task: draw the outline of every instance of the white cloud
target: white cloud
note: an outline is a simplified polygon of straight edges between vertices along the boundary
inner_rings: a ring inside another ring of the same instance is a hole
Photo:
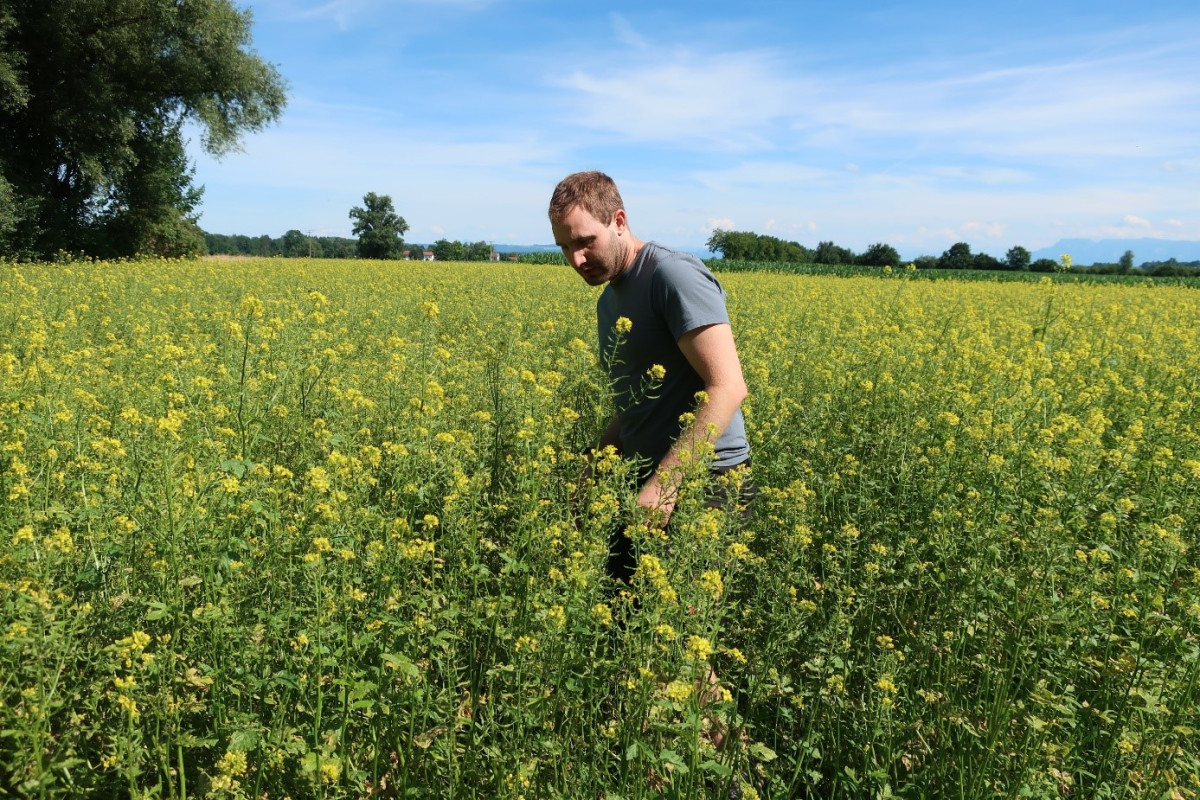
[[[1124,218],[1124,222],[1129,225],[1145,228],[1149,228],[1153,227],[1150,221],[1141,217],[1133,215],[1126,215]]]
[[[776,219],[772,217],[767,220],[764,224],[764,227],[767,231],[772,229],[777,225]]]
[[[679,50],[666,52],[661,59],[617,69],[581,69],[564,77],[551,77],[551,84],[570,93],[566,103],[574,107],[572,122],[587,128],[612,133],[634,140],[680,143],[715,143],[728,148],[771,147],[767,131],[774,122],[790,117],[812,92],[811,83],[788,74],[771,53],[756,51],[694,54]]]
[[[959,230],[965,234],[976,234],[990,238],[1000,238],[1004,236],[1006,229],[1006,225],[1002,223],[987,223],[972,221],[960,226]]]
[[[716,229],[727,230],[736,230],[736,223],[731,218],[710,218],[708,221],[708,229],[703,229],[703,232],[710,233]]]
[[[728,168],[717,170],[705,170],[692,173],[691,177],[710,189],[721,191],[739,187],[755,187],[780,184],[799,186],[822,181],[830,177],[832,173],[826,169],[814,168],[794,163],[761,161],[742,163]]]
[[[1173,218],[1166,220],[1166,224],[1174,227],[1179,228],[1184,227],[1185,223],[1177,219]]]

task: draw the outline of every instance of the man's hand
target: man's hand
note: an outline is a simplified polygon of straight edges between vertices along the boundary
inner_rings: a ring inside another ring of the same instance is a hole
[[[637,498],[638,505],[646,510],[646,520],[648,525],[658,528],[665,528],[669,521],[675,506],[675,490],[667,490],[656,472],[642,487],[639,492]]]
[[[730,326],[726,324],[714,324],[687,332],[678,342],[680,349],[703,382],[706,400],[697,407],[691,423],[679,436],[659,463],[655,472],[639,491],[637,503],[648,511],[649,521],[659,527],[666,527],[675,506],[683,451],[693,451],[700,442],[715,442],[734,416],[747,392]]]

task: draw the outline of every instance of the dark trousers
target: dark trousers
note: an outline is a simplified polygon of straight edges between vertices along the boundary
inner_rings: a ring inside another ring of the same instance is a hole
[[[626,524],[617,524],[609,534],[609,552],[606,564],[606,571],[610,578],[622,584],[629,584],[637,565],[637,556],[632,539],[626,534]],[[710,472],[711,480],[706,488],[704,507],[714,509],[725,509],[731,506],[731,488],[718,480],[720,476],[731,470],[744,466],[749,467],[750,463],[748,460],[735,465],[727,467],[714,467]],[[751,506],[758,489],[748,476],[743,480],[737,501],[740,511],[739,524],[743,526],[748,523],[752,511]],[[672,524],[668,522],[667,531],[669,536]]]

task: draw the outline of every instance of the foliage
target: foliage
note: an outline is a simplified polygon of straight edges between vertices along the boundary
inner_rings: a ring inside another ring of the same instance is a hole
[[[958,242],[945,251],[938,260],[938,269],[964,270],[973,268],[974,261],[969,244],[964,242]]]
[[[889,266],[897,269],[902,263],[898,251],[893,247],[884,243],[877,243],[870,246],[865,252],[856,258],[856,263],[865,266],[882,267]]]
[[[980,270],[1000,270],[1009,268],[1007,264],[986,253],[980,252],[973,256],[971,262],[971,269]]]
[[[723,258],[734,260],[745,260],[799,263],[812,262],[812,252],[797,242],[785,241],[776,237],[748,232],[728,231],[718,228],[713,231],[706,243],[707,249],[711,252],[720,252]]]
[[[818,245],[813,255],[813,261],[820,264],[832,265],[849,264],[855,263],[855,257],[851,250],[837,245],[830,241],[821,241]]]
[[[1028,270],[1031,262],[1031,255],[1028,249],[1018,245],[1012,247],[1007,251],[1004,262],[1008,269],[1020,271]]]
[[[357,240],[343,237],[325,236],[310,236],[296,229],[291,229],[278,239],[265,235],[257,237],[204,233],[207,253],[214,255],[271,256],[353,259],[357,254]]]
[[[531,264],[554,265],[566,266],[565,258],[560,250],[554,250],[518,253],[518,263]]]
[[[1119,263],[1119,269],[1122,274],[1128,274],[1132,269],[1134,265],[1134,253],[1130,250],[1126,250],[1121,257]]]
[[[435,259],[439,261],[466,261],[467,246],[458,240],[452,241],[443,238],[436,241],[429,248],[434,254]]]
[[[243,132],[258,130],[278,118],[284,105],[284,84],[277,71],[250,51],[250,12],[236,10],[229,0],[51,0],[4,4],[0,26],[0,254],[46,259],[61,251],[128,256],[140,252],[170,255],[196,251],[201,241],[193,216],[199,197],[184,155],[183,123],[199,124],[204,148],[218,156],[234,148]]]
[[[399,258],[403,250],[403,235],[409,227],[405,220],[396,213],[390,196],[368,192],[363,199],[364,205],[352,207],[348,215],[355,221],[352,232],[358,239],[358,255],[363,258],[390,259]]]
[[[1133,288],[1065,273],[1027,281],[915,280],[917,271],[871,269],[872,277],[723,274],[750,395],[745,407],[760,492],[749,528],[702,507],[703,469],[691,473],[670,532],[631,527],[642,560],[628,599],[609,590],[602,575],[608,532],[634,508],[627,464],[601,457],[592,480],[580,481],[582,448],[594,442],[610,411],[595,349],[594,296],[565,268],[273,260],[0,266],[0,407],[0,772],[11,795],[47,797],[701,797],[736,770],[759,797],[1188,797],[1200,791],[1200,558],[1194,522],[1200,515],[1200,415],[1193,376],[1200,374],[1200,293],[1190,287]],[[696,688],[712,664],[720,682],[703,708]],[[705,732],[714,723],[729,728],[731,746],[714,751]]]

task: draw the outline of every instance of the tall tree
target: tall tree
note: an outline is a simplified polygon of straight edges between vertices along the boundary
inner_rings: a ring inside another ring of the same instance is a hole
[[[403,250],[403,235],[409,227],[405,220],[396,213],[390,196],[368,192],[364,197],[364,206],[352,208],[348,215],[355,220],[352,233],[359,238],[358,255],[363,258],[382,259],[398,258]]]
[[[486,241],[479,241],[465,245],[465,260],[470,261],[488,261],[493,249],[490,243]]]
[[[851,264],[855,263],[855,255],[850,249],[839,246],[831,241],[819,242],[813,257],[814,262],[818,264],[829,265]]]
[[[1005,258],[1005,263],[1008,269],[1020,271],[1025,271],[1029,269],[1031,261],[1031,252],[1024,247],[1019,245],[1011,248],[1007,251]]]
[[[202,147],[218,157],[237,147],[243,133],[257,131],[279,118],[285,103],[285,83],[275,67],[261,60],[251,49],[251,15],[228,0],[44,0],[4,3],[0,11],[0,254],[46,258],[61,249],[109,255],[190,250],[203,241],[195,228],[194,211],[199,199],[185,155],[183,125],[189,121],[199,127]]]
[[[973,265],[973,257],[968,243],[962,242],[957,242],[941,255],[938,265],[940,269],[971,269]]]
[[[894,247],[884,243],[872,244],[857,260],[860,265],[880,267],[890,266],[895,268],[900,266],[900,255]]]
[[[456,240],[452,241],[442,238],[431,245],[430,249],[434,254],[435,259],[439,261],[463,261],[467,259],[467,247],[461,242]]]
[[[706,243],[707,250],[720,253],[724,259],[739,260],[802,263],[812,262],[812,252],[797,242],[782,240],[776,237],[749,232],[729,231],[717,228],[713,231]]]
[[[1122,274],[1127,274],[1133,269],[1135,256],[1131,250],[1126,250],[1121,257],[1119,261],[1119,272]]]

